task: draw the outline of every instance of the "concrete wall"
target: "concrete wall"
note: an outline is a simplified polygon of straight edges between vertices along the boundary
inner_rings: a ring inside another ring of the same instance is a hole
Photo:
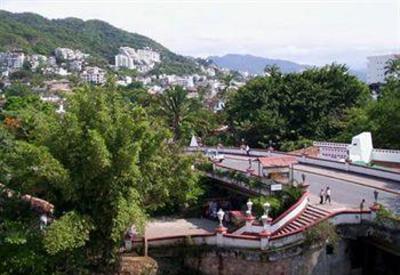
[[[357,161],[361,161],[365,163],[369,163],[371,160],[373,147],[372,142],[372,137],[370,132],[364,132],[354,137],[353,136],[351,145],[349,148],[349,156],[350,160],[354,162]]]

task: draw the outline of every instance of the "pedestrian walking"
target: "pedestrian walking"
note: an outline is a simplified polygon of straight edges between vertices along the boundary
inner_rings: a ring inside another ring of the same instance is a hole
[[[250,149],[249,144],[248,146],[247,144],[245,149],[248,156],[249,156],[250,152]]]
[[[321,189],[320,194],[320,204],[323,204],[324,202],[324,191],[325,190]]]
[[[325,195],[325,202],[328,202],[328,200],[330,205],[331,203],[331,190],[329,186],[326,188]]]
[[[248,163],[249,161],[249,168],[247,169],[251,169],[252,167],[252,160],[249,156]]]
[[[363,220],[362,213],[364,209],[365,199],[362,199],[362,200],[360,204],[360,223],[362,223],[362,218]]]
[[[362,212],[364,208],[365,203],[365,199],[362,199],[361,203],[360,204],[360,212]]]
[[[375,203],[377,203],[378,199],[379,192],[375,189],[374,191],[374,195]]]

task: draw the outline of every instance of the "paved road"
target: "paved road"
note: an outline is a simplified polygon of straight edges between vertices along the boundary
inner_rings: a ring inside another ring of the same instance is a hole
[[[365,178],[351,174],[347,174],[348,178],[344,172],[337,173],[328,169],[318,168],[319,170],[314,171],[311,166],[308,171],[304,171],[304,165],[299,166],[303,171],[294,170],[294,178],[300,182],[301,180],[301,174],[306,174],[306,182],[310,184],[310,188],[309,189],[312,195],[312,203],[318,203],[318,198],[320,190],[329,186],[332,191],[333,206],[335,209],[342,207],[359,209],[361,200],[366,199],[366,206],[373,204],[374,198],[373,194],[375,187],[384,188],[388,191],[379,190],[378,201],[398,214],[400,214],[400,195],[397,194],[400,190],[400,185],[388,181],[376,180],[369,178]],[[246,170],[249,166],[248,158],[239,156],[226,156],[222,164],[225,166],[235,169]],[[258,163],[252,160],[252,168],[258,174]],[[325,173],[321,173],[321,171],[325,171]]]

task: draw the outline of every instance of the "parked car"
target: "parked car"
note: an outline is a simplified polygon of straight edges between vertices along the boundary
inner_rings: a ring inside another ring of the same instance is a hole
[[[211,150],[207,150],[206,152],[206,156],[207,156],[209,160],[214,161],[222,162],[224,159],[224,155],[217,152],[219,151],[212,149]]]

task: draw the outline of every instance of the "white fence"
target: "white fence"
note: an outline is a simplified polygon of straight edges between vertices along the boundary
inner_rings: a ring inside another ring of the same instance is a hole
[[[396,150],[380,149],[373,149],[372,154],[372,160],[374,161],[391,162],[400,163],[400,150]]]

